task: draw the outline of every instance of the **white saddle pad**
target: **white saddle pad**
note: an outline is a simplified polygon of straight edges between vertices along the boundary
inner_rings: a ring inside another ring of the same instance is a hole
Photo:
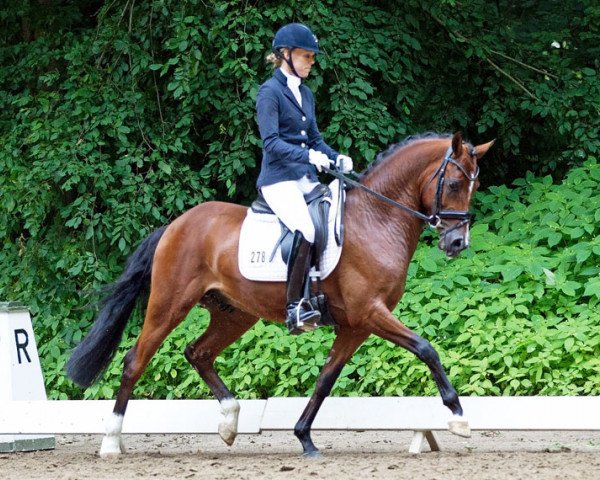
[[[238,256],[239,269],[242,275],[249,280],[285,282],[287,278],[287,265],[283,262],[279,245],[271,261],[274,248],[281,235],[280,223],[275,215],[253,213],[250,208],[241,228]],[[337,201],[339,186],[339,180],[334,180],[329,186],[332,193],[332,204],[329,212],[328,227],[328,238],[327,247],[322,256],[320,265],[321,269],[320,275],[323,280],[331,273],[338,263],[341,253],[341,246],[338,246],[335,237],[335,221],[338,211]]]

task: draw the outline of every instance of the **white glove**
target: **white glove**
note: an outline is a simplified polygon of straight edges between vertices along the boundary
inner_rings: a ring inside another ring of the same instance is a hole
[[[342,171],[342,173],[348,173],[353,170],[353,162],[351,157],[344,155],[339,154],[336,160],[336,165],[337,169]]]
[[[309,149],[309,163],[313,164],[317,169],[320,173],[322,171],[322,167],[330,167],[332,162],[325,154],[319,151],[316,151],[312,149]]]

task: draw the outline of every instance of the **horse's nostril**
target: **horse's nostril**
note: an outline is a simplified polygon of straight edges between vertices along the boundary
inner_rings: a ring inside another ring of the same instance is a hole
[[[458,238],[454,240],[453,240],[450,246],[456,249],[459,249],[463,247],[463,240],[462,238]]]

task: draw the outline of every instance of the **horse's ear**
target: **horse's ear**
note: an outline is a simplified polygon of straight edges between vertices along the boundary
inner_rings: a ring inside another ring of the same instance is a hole
[[[457,158],[461,156],[463,145],[463,140],[462,133],[463,132],[459,131],[454,134],[454,135],[452,139],[452,150],[455,158]]]
[[[475,156],[476,156],[478,160],[486,154],[490,147],[494,144],[495,140],[496,139],[484,144],[478,145],[474,148]]]

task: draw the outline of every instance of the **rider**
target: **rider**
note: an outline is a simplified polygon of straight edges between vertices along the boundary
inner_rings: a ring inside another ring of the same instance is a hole
[[[312,244],[315,238],[315,230],[303,195],[310,192],[319,184],[316,171],[331,165],[333,158],[345,173],[353,169],[352,159],[337,152],[323,141],[316,122],[314,98],[310,89],[301,82],[307,78],[320,50],[317,38],[307,26],[291,22],[278,30],[272,43],[272,53],[266,58],[276,69],[272,77],[261,86],[257,95],[256,105],[258,126],[263,144],[263,157],[257,185],[267,203],[281,221],[294,235],[292,247],[288,261],[286,323],[291,334],[297,334],[314,329],[321,316],[303,296],[304,283],[310,268]]]

